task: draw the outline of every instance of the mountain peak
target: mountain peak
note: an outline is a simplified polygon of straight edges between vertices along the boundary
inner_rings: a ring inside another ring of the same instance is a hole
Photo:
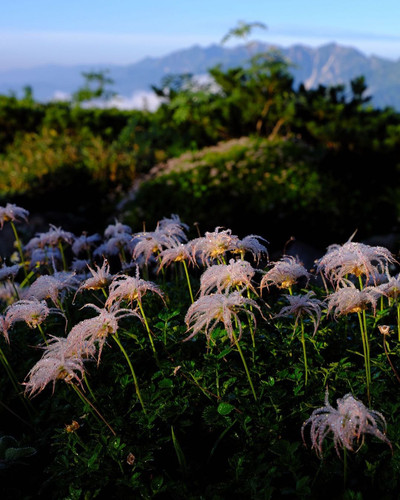
[[[374,106],[390,106],[400,109],[400,60],[392,61],[374,56],[367,56],[354,47],[342,46],[332,41],[317,48],[299,44],[284,48],[257,41],[249,45],[239,45],[230,47],[214,44],[204,47],[197,45],[173,52],[161,57],[147,57],[133,64],[125,65],[95,65],[110,69],[110,77],[115,81],[114,90],[122,96],[130,97],[136,92],[149,91],[152,85],[159,85],[163,77],[169,74],[190,73],[194,75],[204,75],[211,67],[221,64],[224,68],[240,66],[255,53],[268,51],[272,48],[277,48],[287,60],[291,61],[292,65],[289,69],[293,73],[295,85],[303,83],[309,88],[322,85],[349,84],[352,79],[361,75],[365,77],[367,85],[372,92]],[[44,101],[51,100],[57,91],[69,95],[83,84],[82,71],[93,71],[93,65],[60,66],[52,65],[25,69],[5,71],[0,72],[0,93],[7,94],[11,91],[16,93],[21,92],[24,86],[29,85],[33,88],[35,98]],[[391,91],[386,93],[389,84]]]

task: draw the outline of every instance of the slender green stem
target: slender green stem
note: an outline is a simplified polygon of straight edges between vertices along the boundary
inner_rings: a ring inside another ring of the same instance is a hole
[[[14,280],[15,279],[11,279],[10,281],[14,290],[14,291],[16,295],[17,300],[20,300],[20,296],[17,288],[16,287]]]
[[[383,338],[383,345],[385,354],[393,372],[397,379],[400,384],[400,379],[399,375],[396,370],[390,358],[387,347],[386,335],[384,333]]]
[[[252,340],[253,352],[252,356],[253,358],[253,364],[255,361],[254,357],[255,347],[255,335],[254,330],[252,324],[251,318],[248,315],[248,323]],[[247,290],[247,298],[250,299],[251,299],[250,291],[248,287]],[[250,304],[249,308],[252,313],[253,310],[253,306]]]
[[[174,446],[178,461],[183,473],[187,472],[186,471],[187,465],[185,456],[181,447],[177,439],[174,430],[174,428],[171,424],[171,433],[173,445]]]
[[[23,266],[25,277],[27,276],[27,272],[25,264],[25,260],[23,255],[22,246],[18,233],[15,226],[14,222],[11,220],[10,222],[14,235],[21,261],[21,265]]]
[[[83,378],[86,386],[93,400],[96,401],[96,398],[91,388],[85,372],[83,374]]]
[[[162,274],[164,286],[165,284],[165,280],[166,276],[165,275],[165,271],[164,267],[161,266],[162,260],[160,257],[161,250],[158,250],[157,255],[157,259],[159,263],[161,272]]]
[[[89,451],[88,450],[87,446],[86,446],[78,435],[76,431],[75,431],[71,433],[73,437],[73,441],[74,439],[85,451]]]
[[[364,323],[363,318],[360,312],[357,313],[359,320],[360,330],[362,339],[364,359],[366,377],[367,395],[370,402],[370,390],[371,376],[370,372],[369,353],[369,348],[367,334],[366,330],[364,330]]]
[[[220,264],[226,265],[226,261],[224,256],[222,253],[221,255],[217,257],[217,261],[218,260]]]
[[[397,320],[398,338],[399,343],[400,341],[400,303],[396,298],[397,315]]]
[[[308,367],[306,351],[306,347],[304,329],[304,323],[302,319],[303,318],[300,318],[301,330],[301,342],[303,350],[303,354],[305,373],[305,386],[307,386],[308,378]]]
[[[113,336],[113,338],[119,347],[125,358],[127,362],[131,372],[134,382],[136,393],[138,397],[140,403],[142,407],[144,413],[146,414],[146,410],[143,402],[139,388],[138,381],[136,375],[129,357],[127,353],[119,339],[119,338],[116,332]]]
[[[70,384],[75,391],[83,402],[86,404],[88,404],[91,410],[97,418],[97,416],[105,423],[110,430],[115,437],[117,435],[116,434],[114,430],[111,426],[97,409],[91,402],[82,392],[77,385],[73,384]]]
[[[60,251],[63,265],[63,270],[66,271],[68,270],[66,261],[65,256],[64,250],[61,241],[58,242],[58,247]]]
[[[370,349],[368,337],[367,323],[366,318],[366,313],[364,309],[362,312],[364,331],[364,335],[366,347],[367,359],[368,365],[369,381],[371,385],[372,380],[371,375],[371,368],[370,353]]]
[[[43,339],[46,346],[48,346],[48,343],[46,337],[42,328],[40,324],[38,322],[37,326],[40,333]]]
[[[189,374],[193,380],[196,386],[199,387],[199,388],[207,398],[212,399],[210,395],[211,394],[208,394],[206,390],[201,386],[195,376],[190,372],[189,373]]]
[[[157,364],[159,366],[159,362],[157,354],[152,335],[147,319],[146,314],[145,316],[144,310],[142,306],[141,300],[138,300],[137,302],[143,319],[145,324],[146,330],[148,334],[151,345]]]
[[[24,288],[24,286],[28,283],[29,283],[30,278],[35,274],[36,269],[37,269],[41,266],[39,265],[41,264],[37,263],[34,269],[32,269],[22,282],[20,285],[20,288]]]
[[[240,356],[250,385],[255,401],[257,401],[257,396],[253,385],[248,367],[243,354],[242,350],[235,334],[232,330],[232,335],[234,339],[234,341]]]
[[[122,246],[120,249],[119,255],[120,257],[121,264],[126,263],[127,261],[124,249]]]
[[[182,262],[184,269],[187,282],[190,296],[192,304],[194,303],[194,299],[191,285],[189,276],[186,262],[183,260]]]

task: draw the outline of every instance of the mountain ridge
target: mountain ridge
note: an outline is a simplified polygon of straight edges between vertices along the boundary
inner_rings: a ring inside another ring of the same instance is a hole
[[[357,49],[332,43],[316,47],[298,44],[285,48],[274,45],[255,42],[252,46],[240,45],[230,48],[215,44],[204,47],[198,45],[175,51],[161,57],[146,57],[135,63],[126,65],[108,64],[63,66],[54,64],[38,66],[34,68],[5,70],[0,71],[0,94],[21,93],[23,86],[32,86],[35,99],[42,101],[50,101],[57,91],[69,95],[83,84],[82,72],[109,70],[109,75],[114,81],[113,89],[121,96],[127,97],[137,92],[150,91],[152,85],[160,85],[162,78],[170,74],[190,73],[196,75],[204,74],[212,67],[220,63],[225,68],[241,65],[257,52],[264,52],[272,48],[278,49],[284,57],[292,63],[290,70],[294,77],[295,87],[302,83],[308,88],[313,88],[321,84],[326,86],[341,84],[348,86],[353,78],[364,75],[373,106],[382,107],[390,106],[400,111],[400,58],[394,61],[376,56],[367,56]]]

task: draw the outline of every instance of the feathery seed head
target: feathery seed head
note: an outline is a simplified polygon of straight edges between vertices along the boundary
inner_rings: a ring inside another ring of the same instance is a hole
[[[192,255],[190,246],[186,243],[179,243],[178,245],[168,248],[164,249],[159,255],[160,261],[160,269],[171,264],[173,262],[178,262],[187,261],[194,265],[194,261]]]
[[[7,203],[5,207],[0,207],[0,229],[3,229],[4,223],[10,221],[14,222],[18,222],[22,219],[27,222],[27,217],[29,216],[29,212],[25,209],[18,206],[14,204]]]
[[[6,321],[10,326],[18,321],[23,321],[27,324],[29,328],[35,328],[40,324],[44,322],[50,312],[55,311],[54,309],[49,309],[45,301],[36,299],[29,300],[20,300],[15,302],[6,309],[5,315]],[[60,311],[56,310],[56,311],[61,313]]]
[[[9,342],[9,340],[8,331],[11,326],[11,325],[8,320],[4,315],[0,315],[0,332],[4,337],[8,344]]]
[[[40,248],[32,249],[30,257],[30,268],[33,268],[39,265],[45,265],[50,264],[54,265],[56,261],[60,262],[62,259],[60,250],[56,247],[46,247]]]
[[[261,292],[266,285],[267,289],[271,284],[283,289],[290,288],[302,277],[306,278],[308,283],[311,275],[306,269],[298,260],[298,259],[292,256],[283,256],[281,260],[273,263],[273,267],[265,273],[260,283]]]
[[[98,315],[92,318],[86,319],[80,322],[72,328],[67,337],[69,343],[69,347],[74,351],[82,354],[85,353],[86,357],[93,356],[93,350],[94,346],[98,346],[98,363],[99,363],[103,347],[107,340],[108,336],[116,333],[118,329],[118,321],[122,318],[128,316],[135,316],[142,320],[138,312],[130,309],[123,309],[119,308],[119,304],[114,304],[107,308],[100,308],[93,304],[87,304],[83,307],[89,307],[96,310]]]
[[[222,230],[218,227],[212,232],[206,232],[204,236],[191,241],[192,255],[195,260],[199,258],[203,265],[220,257],[225,255],[227,251],[234,251],[239,240],[236,235],[232,235],[232,231],[230,229]]]
[[[83,284],[79,287],[78,291],[85,289],[87,290],[100,289],[107,287],[111,281],[113,277],[110,273],[110,267],[107,260],[105,259],[102,264],[101,269],[96,263],[96,270],[95,270],[88,266],[89,270],[93,277],[86,279]]]
[[[157,228],[162,231],[171,239],[177,242],[182,242],[187,241],[187,237],[184,231],[189,229],[189,227],[181,221],[179,216],[173,213],[170,218],[164,218],[157,223]]]
[[[74,258],[71,264],[70,269],[75,273],[80,273],[84,275],[85,278],[87,274],[86,271],[87,271],[90,264],[89,260],[85,259],[82,259]]]
[[[335,310],[334,316],[346,315],[351,313],[364,311],[369,305],[371,305],[375,314],[377,299],[377,292],[375,287],[367,287],[362,290],[357,289],[350,281],[347,286],[340,288],[335,292],[327,296],[328,314],[333,310]]]
[[[228,265],[223,264],[213,265],[207,268],[202,275],[200,279],[200,295],[204,295],[209,294],[212,290],[216,288],[218,293],[224,292],[228,293],[231,289],[236,287],[249,288],[255,293],[256,293],[251,281],[255,273],[255,271],[249,262],[241,260],[237,260],[231,259]]]
[[[400,293],[400,275],[396,276],[398,277],[390,277],[386,283],[380,284],[380,285],[376,287],[376,291],[388,297],[396,299],[399,297]]]
[[[367,280],[370,278],[374,279],[377,273],[388,273],[388,264],[396,262],[393,256],[389,250],[380,246],[371,246],[356,242],[348,241],[342,246],[336,244],[329,246],[327,252],[322,258],[317,261],[317,272],[322,271],[327,279],[338,286],[346,280],[346,276],[350,274],[356,277],[365,276]]]
[[[363,443],[366,434],[370,434],[385,442],[392,448],[391,444],[385,434],[386,430],[386,423],[385,419],[381,413],[373,410],[368,410],[361,401],[356,400],[351,393],[347,394],[342,398],[337,400],[337,409],[333,408],[329,403],[327,389],[325,399],[325,406],[314,410],[309,419],[304,422],[301,431],[303,441],[305,444],[304,430],[307,425],[311,423],[310,434],[312,447],[316,452],[319,458],[323,458],[323,442],[329,433],[333,434],[334,447],[340,458],[339,448],[354,451],[355,442],[360,448]]]
[[[14,264],[16,265],[9,266],[3,265],[5,266],[0,267],[0,281],[1,281],[9,279],[14,279],[18,272],[20,268],[20,264]]]
[[[38,277],[24,294],[25,298],[35,298],[39,300],[50,299],[57,305],[57,302],[61,293],[69,290],[73,290],[77,285],[77,281],[74,274],[70,273],[65,273],[56,273],[53,275],[43,275]]]
[[[65,339],[59,339],[54,336],[53,343],[45,347],[45,352],[41,359],[36,363],[27,375],[28,381],[24,382],[25,388],[25,392],[30,396],[40,393],[51,381],[53,384],[53,392],[57,380],[63,380],[67,383],[73,383],[74,380],[80,384],[84,373],[84,359],[78,355],[69,353]],[[57,348],[54,344],[58,342]]]
[[[2,301],[6,303],[6,304],[10,304],[15,301],[16,297],[16,289],[19,295],[21,295],[22,291],[17,283],[12,284],[11,282],[5,282],[0,284],[0,301]]]
[[[210,342],[212,333],[219,322],[222,322],[227,333],[232,343],[235,343],[232,320],[237,322],[239,330],[237,339],[241,339],[242,329],[238,314],[239,312],[243,312],[249,316],[256,324],[255,315],[251,310],[246,308],[246,306],[251,306],[261,312],[259,306],[254,300],[243,297],[239,292],[236,291],[230,294],[222,294],[218,293],[209,295],[205,295],[201,297],[190,306],[185,317],[185,322],[187,326],[187,331],[192,330],[192,332],[184,341],[190,340],[203,329],[209,343]]]
[[[268,256],[268,252],[266,247],[261,244],[259,240],[261,240],[267,243],[269,242],[260,236],[256,235],[248,235],[235,243],[235,249],[232,251],[235,253],[240,253],[243,258],[246,252],[252,253],[254,259],[258,263],[263,255]]]
[[[75,239],[72,245],[72,251],[75,256],[79,256],[83,252],[89,252],[94,245],[101,241],[101,236],[97,233],[89,236],[84,233]]]
[[[40,233],[37,235],[39,239],[38,245],[41,249],[47,246],[56,247],[59,243],[64,242],[71,244],[74,241],[75,237],[71,232],[64,231],[61,227],[57,227],[51,224],[50,223],[50,228],[48,232],[44,233]]]
[[[112,304],[122,302],[120,301],[125,300],[131,304],[135,301],[141,302],[144,295],[149,291],[158,294],[163,300],[163,293],[155,283],[139,278],[139,269],[137,266],[136,273],[136,277],[132,277],[125,275],[121,275],[114,278],[109,288],[109,296],[106,302],[106,307],[112,306]]]
[[[318,328],[321,318],[324,302],[312,297],[316,294],[312,290],[303,295],[286,295],[286,299],[289,301],[289,305],[282,308],[280,312],[274,317],[284,317],[294,315],[295,317],[296,325],[301,315],[308,314],[311,318],[314,325],[314,336]]]
[[[146,264],[147,264],[153,255],[161,252],[165,248],[172,246],[178,242],[171,239],[167,235],[163,230],[158,229],[152,232],[138,233],[134,234],[133,243],[134,247],[133,248],[132,256],[134,260],[143,259]]]
[[[115,224],[112,224],[107,227],[104,232],[104,238],[109,239],[117,236],[123,234],[131,235],[132,231],[130,227],[121,223],[116,220],[115,219]]]

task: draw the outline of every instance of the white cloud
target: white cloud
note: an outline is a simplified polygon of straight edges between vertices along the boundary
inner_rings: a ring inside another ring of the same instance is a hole
[[[72,96],[68,93],[63,91],[55,91],[51,100],[52,101],[70,101],[71,97]]]
[[[144,91],[135,91],[130,97],[122,96],[116,96],[107,102],[104,106],[108,108],[115,107],[122,110],[139,109],[151,111],[155,111],[159,107],[162,102],[162,98],[158,97],[154,92]]]
[[[93,107],[104,108],[115,108],[123,110],[131,110],[135,109],[142,110],[154,111],[159,107],[162,102],[162,98],[159,97],[153,92],[143,90],[134,92],[130,97],[118,95],[106,101],[100,100],[94,100],[83,104],[82,107],[89,108]],[[67,101],[71,100],[71,95],[62,91],[55,91],[52,98],[52,101]]]

